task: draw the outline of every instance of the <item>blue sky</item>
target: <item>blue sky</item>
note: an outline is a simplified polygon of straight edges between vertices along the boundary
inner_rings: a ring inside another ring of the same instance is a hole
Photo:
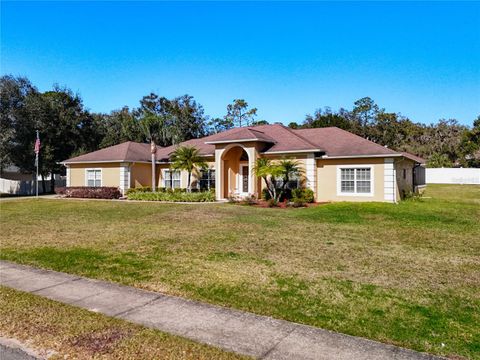
[[[207,115],[224,116],[226,105],[235,98],[243,98],[259,109],[259,119],[284,122],[303,121],[305,115],[322,106],[351,108],[356,99],[369,96],[388,111],[400,112],[415,121],[430,123],[442,118],[455,118],[469,126],[480,112],[480,2],[403,2],[345,2],[192,2],[19,2],[1,1],[1,74],[25,75],[42,91],[49,89],[56,82],[80,93],[87,108],[93,111],[109,111],[126,105],[135,107],[142,96],[153,91],[163,96],[172,97],[188,93],[204,106]]]

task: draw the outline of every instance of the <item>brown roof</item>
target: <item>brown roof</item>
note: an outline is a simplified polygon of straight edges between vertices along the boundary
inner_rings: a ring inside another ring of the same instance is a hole
[[[238,141],[242,140],[262,142],[266,144],[266,148],[265,153],[297,151],[320,151],[321,149],[303,136],[296,133],[291,129],[279,124],[263,125],[252,127],[233,128],[224,132],[212,135],[199,139],[194,139],[183,142],[180,145],[194,146],[199,150],[201,155],[214,155],[216,143],[225,143]],[[176,146],[172,146],[163,148],[157,152],[157,160],[164,161],[168,161],[170,154],[175,150]]]
[[[416,155],[408,153],[409,152],[402,152],[402,155],[407,158],[420,164],[425,164],[426,162],[426,160]]]
[[[129,141],[92,152],[66,160],[62,163],[101,162],[150,162],[151,153],[150,152],[150,144],[138,143]]]
[[[397,152],[359,136],[336,127],[328,127],[324,128],[298,129],[293,131],[303,136],[322,149],[328,157],[339,156],[350,156],[373,155],[380,155],[399,154]]]
[[[383,156],[403,156],[419,163],[425,163],[423,159],[411,154],[397,152],[344,130],[335,127],[304,129],[291,129],[279,124],[237,128],[202,138],[189,140],[181,143],[182,146],[192,146],[197,148],[203,156],[213,156],[215,152],[215,144],[239,141],[257,141],[265,144],[263,153],[314,152],[324,153],[328,157]],[[87,162],[102,162],[113,161],[137,162],[141,161],[150,162],[150,145],[132,142],[127,142],[66,160],[64,163]],[[163,148],[158,147],[156,157],[157,161],[169,161],[170,155],[175,149],[176,145]]]
[[[241,141],[239,140],[248,141],[258,141],[270,143],[275,143],[276,141],[271,137],[264,132],[257,128],[251,127],[239,127],[241,128],[236,128],[220,133],[216,134],[213,138],[208,140],[208,142],[213,143],[226,143],[234,141]]]

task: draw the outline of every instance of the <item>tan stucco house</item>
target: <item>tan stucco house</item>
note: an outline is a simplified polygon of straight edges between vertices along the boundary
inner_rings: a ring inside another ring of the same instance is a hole
[[[314,191],[316,201],[369,201],[396,202],[409,192],[415,192],[419,186],[424,186],[424,160],[414,155],[395,151],[336,127],[307,129],[291,129],[279,124],[250,127],[240,127],[202,138],[190,140],[180,144],[197,147],[208,165],[208,169],[204,169],[193,176],[192,186],[203,189],[215,189],[217,200],[225,199],[231,195],[242,196],[252,195],[259,196],[263,186],[252,170],[258,157],[267,157],[273,159],[292,158],[304,165],[304,179],[300,179],[303,185]],[[121,144],[69,159],[63,162],[67,170],[67,186],[118,186],[123,192],[132,187],[151,186],[151,160],[150,145],[131,142]],[[171,171],[169,156],[175,150],[175,146],[156,149],[156,186],[171,188],[185,188],[187,184],[187,172]]]

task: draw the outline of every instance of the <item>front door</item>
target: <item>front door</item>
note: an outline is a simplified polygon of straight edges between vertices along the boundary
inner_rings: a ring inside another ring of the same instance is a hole
[[[248,195],[249,189],[249,169],[248,165],[242,165],[244,164],[240,165],[240,182],[239,186],[240,194],[243,195]]]

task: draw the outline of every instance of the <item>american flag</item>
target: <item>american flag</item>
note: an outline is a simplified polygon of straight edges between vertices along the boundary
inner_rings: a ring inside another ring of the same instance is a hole
[[[40,144],[41,146],[40,139],[38,134],[37,132],[37,137],[35,142],[34,151],[37,156],[38,156],[38,155],[40,151]]]

